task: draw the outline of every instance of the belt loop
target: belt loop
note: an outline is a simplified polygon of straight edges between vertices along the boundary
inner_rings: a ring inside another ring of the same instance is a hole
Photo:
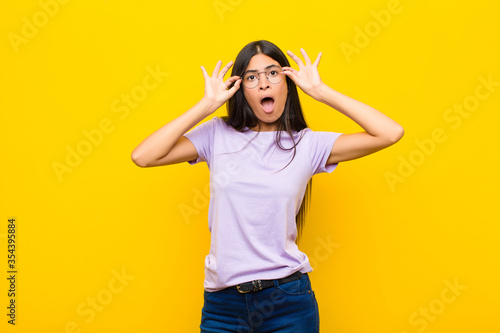
[[[273,282],[275,287],[278,287],[279,286],[278,279],[274,279]]]

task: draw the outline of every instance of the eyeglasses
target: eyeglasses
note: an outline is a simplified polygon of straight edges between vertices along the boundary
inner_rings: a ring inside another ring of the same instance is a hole
[[[265,71],[259,72],[255,70],[249,71],[244,74],[241,78],[242,79],[242,83],[245,87],[250,89],[255,88],[258,84],[260,80],[260,74],[264,72],[269,83],[276,84],[281,82],[284,76],[283,71],[280,67],[276,65],[272,65],[271,67],[266,69]]]

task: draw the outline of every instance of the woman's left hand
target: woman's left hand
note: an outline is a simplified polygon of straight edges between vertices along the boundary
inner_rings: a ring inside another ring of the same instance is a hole
[[[301,48],[300,50],[304,58],[306,64],[298,57],[290,51],[287,51],[288,55],[296,62],[299,67],[299,72],[291,67],[283,67],[284,74],[291,78],[294,83],[305,93],[311,97],[316,98],[315,94],[320,87],[324,84],[321,79],[318,70],[318,66],[322,55],[321,51],[318,55],[314,63],[311,63],[311,61],[304,49]]]

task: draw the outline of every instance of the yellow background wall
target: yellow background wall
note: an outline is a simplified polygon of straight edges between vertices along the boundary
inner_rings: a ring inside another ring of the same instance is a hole
[[[428,0],[314,1],[217,0],[211,1],[24,0],[0,4],[0,136],[1,148],[0,183],[1,332],[197,332],[203,303],[203,264],[209,248],[207,183],[209,174],[205,163],[141,169],[131,162],[130,153],[145,137],[195,104],[203,95],[202,65],[211,71],[219,59],[227,64],[247,42],[265,38],[297,54],[302,46],[313,57],[323,51],[319,74],[330,87],[380,110],[405,126],[405,137],[394,146],[359,160],[342,163],[333,174],[315,175],[311,210],[300,246],[313,263],[312,282],[319,303],[321,331],[343,333],[500,332],[498,178],[498,128],[500,100],[499,4],[489,0],[432,1]],[[306,118],[312,130],[354,132],[362,129],[344,115],[301,94]],[[16,218],[16,326],[7,324],[8,301],[7,246],[8,218]],[[213,115],[224,116],[225,107]]]

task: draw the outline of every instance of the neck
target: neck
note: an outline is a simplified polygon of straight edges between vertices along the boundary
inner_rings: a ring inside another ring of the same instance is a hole
[[[252,128],[248,128],[252,130],[252,131],[259,132],[275,132],[277,131],[277,127],[276,123],[271,123],[273,124],[264,124],[266,125],[260,124],[260,130],[258,126]]]

